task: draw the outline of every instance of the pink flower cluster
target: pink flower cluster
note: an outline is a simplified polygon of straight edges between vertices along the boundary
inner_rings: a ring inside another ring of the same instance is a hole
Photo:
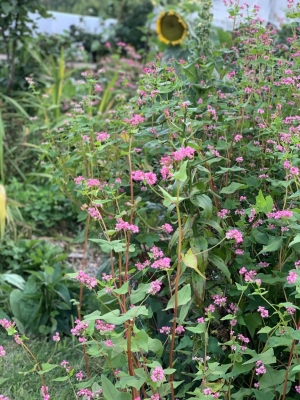
[[[292,217],[293,213],[292,211],[287,210],[283,210],[281,211],[271,212],[267,214],[267,216],[270,220],[270,218],[279,219],[284,218],[288,218]]]
[[[219,296],[221,295],[215,294],[217,295],[213,295],[212,297],[214,301],[214,304],[218,306],[225,306],[226,304],[227,298],[225,297]]]
[[[115,329],[115,325],[114,324],[110,324],[103,322],[105,321],[100,320],[96,320],[95,323],[95,328],[100,331],[101,334],[105,334],[109,332],[111,332]]]
[[[102,393],[102,389],[98,390],[100,391],[92,392],[91,390],[87,389],[81,389],[77,392],[77,396],[80,397],[84,397],[85,399],[86,400],[90,400],[94,398],[98,395]]]
[[[163,381],[164,377],[164,371],[162,367],[160,366],[158,366],[152,371],[151,376],[151,380],[154,382],[159,382]]]
[[[160,333],[169,335],[171,331],[171,328],[168,326],[163,326],[159,331]]]
[[[82,270],[80,270],[75,278],[77,280],[83,284],[89,289],[92,290],[98,283],[96,278],[91,277],[88,275]]]
[[[95,132],[96,136],[96,140],[102,142],[108,140],[110,138],[110,134],[109,134],[106,132]]]
[[[296,272],[292,271],[290,271],[288,276],[287,276],[286,280],[288,284],[295,284],[298,277],[298,274]]]
[[[184,332],[185,332],[185,330],[183,326],[182,325],[177,327],[176,326],[175,332],[176,334],[180,334]]]
[[[9,397],[5,396],[4,398],[4,395],[0,395],[0,400],[9,400]]]
[[[236,229],[233,229],[226,232],[226,238],[229,239],[234,239],[236,243],[237,244],[243,242],[243,236],[241,232]]]
[[[43,386],[41,387],[41,391],[43,399],[44,400],[50,400],[50,396],[48,392],[48,386]]]
[[[4,318],[5,319],[0,319],[0,326],[1,326],[5,329],[7,330],[8,329],[15,326],[15,322],[11,323],[11,322]]]
[[[76,375],[76,380],[78,381],[82,381],[84,377],[84,375],[82,371],[80,370]]]
[[[178,150],[172,153],[172,155],[175,161],[180,161],[187,157],[190,159],[192,159],[194,156],[195,149],[192,148],[188,146],[185,148],[181,148]]]
[[[144,173],[143,171],[139,170],[132,172],[132,179],[136,181],[143,181],[145,180],[149,185],[153,185],[156,183],[157,179],[157,177],[155,173],[149,172]]]
[[[138,226],[131,224],[122,220],[122,218],[118,218],[117,221],[117,223],[115,227],[115,230],[120,231],[118,230],[130,231],[134,233],[138,233],[139,231],[139,230]]]
[[[75,322],[75,327],[71,329],[71,331],[72,335],[77,336],[81,336],[85,333],[84,332],[88,327],[88,325],[83,321],[78,320],[80,319],[76,319]]]
[[[157,293],[161,290],[162,282],[157,279],[158,280],[153,281],[150,283],[150,287],[148,293],[153,294],[153,295]]]
[[[88,214],[93,218],[97,220],[101,220],[102,218],[102,216],[99,211],[96,207],[89,207],[88,210]]]
[[[266,307],[259,306],[257,310],[260,314],[262,318],[266,318],[269,317],[268,309],[267,311],[265,308]]]
[[[6,353],[5,348],[4,350],[3,346],[0,346],[0,357],[4,357]]]
[[[145,120],[145,118],[137,114],[134,114],[132,118],[131,119],[125,118],[123,121],[133,126],[139,125],[139,124],[144,122]]]
[[[259,359],[256,363],[257,368],[255,369],[256,373],[256,375],[262,375],[266,373],[266,369],[262,361],[260,360]]]
[[[54,336],[53,337],[53,341],[58,342],[60,341],[60,337],[59,332],[56,332]]]
[[[167,233],[171,233],[173,230],[173,228],[170,224],[166,223],[160,227]]]
[[[220,394],[217,392],[215,393],[214,394],[210,388],[206,388],[203,390],[203,394],[209,396],[211,396],[215,398],[219,398]]]

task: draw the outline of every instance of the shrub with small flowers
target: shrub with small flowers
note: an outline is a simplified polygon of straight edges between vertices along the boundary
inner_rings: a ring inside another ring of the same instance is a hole
[[[97,294],[100,308],[77,319],[71,332],[85,349],[87,357],[100,358],[103,363],[102,376],[94,376],[91,384],[83,372],[75,375],[81,385],[77,397],[112,399],[243,399],[296,399],[299,388],[298,373],[299,369],[300,309],[297,303],[300,293],[299,267],[300,263],[300,197],[299,164],[300,138],[299,95],[300,42],[297,36],[291,38],[285,47],[275,45],[275,27],[264,25],[257,16],[258,8],[224,0],[230,7],[230,16],[236,20],[241,12],[248,15],[247,22],[235,31],[231,49],[212,49],[209,45],[200,57],[191,44],[189,63],[159,57],[144,68],[136,98],[118,105],[108,118],[99,119],[92,103],[99,94],[93,92],[96,82],[93,76],[86,75],[87,94],[80,105],[74,104],[70,119],[61,131],[49,131],[45,133],[49,143],[44,154],[64,191],[82,205],[82,213],[88,220],[86,234],[108,256],[102,271],[102,280],[91,277],[84,271],[69,275]],[[9,334],[17,334],[15,325],[7,321],[0,321]],[[48,395],[47,386],[43,385],[43,397]],[[206,10],[210,0],[200,6]],[[56,333],[52,340],[60,340]]]

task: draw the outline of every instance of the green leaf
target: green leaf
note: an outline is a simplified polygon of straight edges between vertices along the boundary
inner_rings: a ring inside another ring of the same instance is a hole
[[[188,161],[184,161],[186,162],[183,162],[179,170],[173,174],[174,179],[179,181],[184,182],[187,180],[187,175],[186,170]]]
[[[235,192],[240,189],[244,189],[248,187],[247,185],[235,182],[232,182],[229,186],[222,188],[220,192],[222,194],[231,194]]]
[[[0,274],[0,281],[2,280],[9,283],[10,284],[17,287],[17,288],[22,289],[24,288],[25,281],[23,277],[17,274],[6,272],[8,273]]]
[[[42,375],[60,366],[56,364],[54,364],[45,363],[41,365],[42,369],[42,371],[38,371],[38,374]]]
[[[211,263],[217,267],[220,271],[222,271],[228,280],[230,283],[231,281],[231,277],[230,272],[227,266],[222,259],[218,256],[212,253],[210,253],[208,259]]]
[[[264,253],[272,252],[277,251],[281,247],[283,239],[282,237],[276,237],[272,236],[271,238],[269,235],[269,241],[267,246],[263,246],[263,248],[258,254],[258,255]]]
[[[63,377],[61,377],[53,379],[52,380],[52,381],[57,382],[61,382],[66,381],[70,378],[67,376]]]
[[[267,334],[273,330],[274,329],[268,326],[263,327],[265,328],[260,329],[257,333],[258,334],[266,333]]]
[[[192,269],[205,279],[205,275],[203,275],[198,269],[197,264],[198,266],[197,258],[193,253],[192,249],[190,248],[187,252],[186,254],[181,253],[183,263],[188,267],[192,268]]]
[[[163,195],[164,199],[164,205],[168,207],[171,204],[175,204],[179,203],[185,199],[186,198],[178,197],[179,198],[171,196],[168,192],[161,187],[159,186],[160,189]]]
[[[200,333],[198,334],[205,332],[206,328],[206,323],[201,323],[199,324],[195,327],[186,327],[185,329],[194,333]]]
[[[293,246],[298,243],[300,242],[300,234],[297,234],[292,242],[289,243],[289,247]]]
[[[126,294],[128,291],[129,282],[128,281],[124,283],[121,288],[117,289],[114,289],[113,292],[117,294]]]
[[[252,338],[253,338],[255,331],[262,323],[262,320],[259,314],[257,313],[248,313],[244,315],[244,320]]]
[[[256,355],[249,360],[243,363],[243,365],[254,363],[259,360],[260,360],[264,363],[262,364],[268,365],[274,363],[276,363],[276,358],[274,355],[274,350],[271,348],[266,351],[266,352],[259,354]]]
[[[103,375],[102,374],[101,378],[103,393],[104,400],[131,400],[132,397],[130,393],[123,392],[119,392],[111,382]]]
[[[188,284],[178,291],[177,296],[178,294],[178,306],[180,306],[188,303],[191,299],[191,288],[190,284]],[[175,306],[175,295],[173,295],[171,299],[169,301],[165,310],[176,307]]]
[[[199,207],[203,209],[203,213],[202,211],[201,216],[202,217],[209,220],[211,218],[212,214],[212,202],[210,198],[206,195],[204,194],[200,194],[202,195],[196,195],[194,196],[190,199],[192,203]]]

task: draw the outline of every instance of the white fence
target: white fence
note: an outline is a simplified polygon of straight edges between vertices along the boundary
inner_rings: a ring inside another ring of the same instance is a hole
[[[58,12],[50,12],[53,14],[53,18],[42,19],[44,18],[38,19],[35,14],[29,15],[34,19],[35,19],[38,26],[38,31],[42,33],[53,34],[60,34],[69,29],[71,25],[75,25],[81,27],[86,31],[92,33],[100,33],[116,23],[116,19],[110,19],[102,20],[97,17],[83,16]],[[287,0],[245,0],[249,5],[251,10],[255,4],[260,6],[259,16],[267,22],[270,22],[278,27],[285,19],[285,12],[287,8]],[[214,0],[212,12],[213,12],[214,18],[213,22],[215,26],[228,30],[232,30],[232,20],[228,18],[228,11],[222,0]],[[244,4],[244,0],[240,0],[240,5]],[[193,14],[190,19],[194,18]],[[244,12],[246,17],[246,9]]]

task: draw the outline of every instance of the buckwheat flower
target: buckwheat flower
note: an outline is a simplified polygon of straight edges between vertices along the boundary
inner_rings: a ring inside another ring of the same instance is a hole
[[[235,252],[236,255],[244,255],[244,250],[240,249],[236,249]]]
[[[102,216],[99,211],[96,207],[89,207],[88,210],[88,214],[93,218],[97,220],[101,220],[102,218]]]
[[[20,335],[16,334],[14,336],[14,341],[19,345],[23,344],[22,343],[22,338],[21,340]]]
[[[242,201],[246,201],[247,199],[247,197],[245,196],[240,196],[239,200]]]
[[[155,184],[157,180],[157,178],[156,174],[155,174],[151,172],[147,172],[149,173],[145,173],[145,179],[148,184],[151,185]]]
[[[5,396],[4,398],[4,395],[0,395],[0,400],[9,400],[9,397]]]
[[[154,262],[151,266],[152,268],[156,269],[160,268],[161,269],[169,269],[170,267],[171,258],[165,257],[163,258],[158,260]]]
[[[300,385],[296,386],[295,387],[296,392],[300,394]]]
[[[77,396],[80,397],[84,397],[85,399],[86,400],[90,400],[94,398],[95,397],[93,392],[88,389],[81,389],[77,392]]]
[[[197,104],[202,104],[203,103],[203,99],[202,98],[198,98],[200,99],[197,101]]]
[[[172,155],[175,161],[180,161],[185,158],[187,157],[190,159],[192,159],[194,156],[195,149],[192,148],[188,146],[185,148],[181,148],[178,150],[172,153]]]
[[[138,171],[132,171],[132,172],[131,176],[133,180],[137,181],[141,181],[145,179],[145,173],[142,171],[140,170],[136,170]]]
[[[203,390],[203,394],[206,395],[211,395],[212,393],[211,389],[210,388],[206,388]]]
[[[160,333],[169,335],[171,331],[171,328],[167,326],[163,326],[159,331]]]
[[[102,142],[108,140],[110,138],[110,134],[109,134],[105,132],[98,132],[94,133],[98,136],[96,136],[96,140]]]
[[[254,383],[254,387],[258,389],[260,387],[260,383],[259,382],[255,382],[257,383]]]
[[[226,216],[229,212],[229,210],[225,209],[223,209],[217,213],[217,216],[223,219],[223,218],[227,217]]]
[[[159,382],[163,381],[164,377],[164,371],[162,367],[161,366],[157,366],[152,372],[150,377],[153,382]]]
[[[123,119],[123,121],[133,126],[139,125],[139,124],[144,122],[145,120],[145,118],[137,114],[134,114],[132,118],[130,119],[127,118]]]
[[[41,387],[41,391],[43,399],[44,400],[50,400],[50,396],[48,392],[48,386],[43,386]]]
[[[226,238],[229,239],[234,239],[237,244],[243,242],[243,237],[241,231],[240,233],[237,229],[233,229],[226,232]]]
[[[100,334],[106,334],[111,332],[115,329],[115,325],[114,324],[110,324],[103,322],[105,321],[100,320],[96,320],[95,323],[95,328],[100,331]]]
[[[85,180],[83,176],[79,176],[75,178],[74,177],[74,181],[76,185],[78,185],[83,181]]]
[[[289,315],[293,315],[296,311],[296,309],[292,307],[286,307],[286,311]]]
[[[300,264],[300,260],[299,260],[295,262],[294,265],[297,270]]]
[[[58,342],[60,341],[60,337],[59,332],[55,332],[57,333],[53,336],[53,341]]]
[[[197,319],[197,323],[200,323],[198,324],[203,323],[205,322],[204,317],[201,317]]]
[[[159,394],[155,394],[151,396],[151,400],[160,400],[160,398]]]
[[[268,309],[267,311],[265,308],[266,307],[259,306],[257,310],[260,314],[262,318],[266,318],[269,317]]]
[[[257,265],[257,266],[265,268],[267,268],[270,264],[266,262],[259,262]]]
[[[130,231],[134,233],[138,233],[139,231],[139,230],[138,226],[134,225],[124,221],[120,218],[118,218],[117,221],[117,223],[115,227],[115,230],[119,231],[120,230]]]
[[[88,187],[101,186],[101,184],[99,180],[94,178],[90,178],[92,179],[89,179],[85,182],[87,182],[87,185]]]
[[[162,282],[158,281],[160,280],[156,280],[150,283],[150,287],[148,291],[148,293],[153,294],[153,295],[157,293],[161,290]]]
[[[284,168],[285,169],[289,169],[291,166],[290,162],[288,161],[290,160],[285,160],[283,164]]]
[[[259,114],[263,114],[264,112],[264,110],[262,109],[258,109],[257,112]]]
[[[103,89],[101,85],[97,83],[94,85],[94,92],[98,93],[103,91]]]
[[[210,304],[206,309],[205,307],[205,311],[208,315],[208,313],[213,313],[215,310],[215,306],[212,304]]]
[[[185,330],[183,326],[179,326],[175,329],[175,333],[177,334],[181,334],[181,333],[185,332]]]
[[[293,175],[299,175],[299,168],[295,167],[291,167],[290,169],[290,173]]]
[[[169,168],[167,166],[163,166],[160,171],[160,172],[162,176],[163,180],[167,180],[168,178],[172,177],[172,173],[171,173]]]
[[[104,342],[105,346],[109,348],[112,347],[114,347],[114,345],[112,341],[111,340],[107,340],[105,341]]]
[[[150,252],[152,253],[152,257],[155,259],[161,258],[165,256],[164,255],[163,251],[159,250],[157,246],[152,246],[154,247],[150,248]]]
[[[298,277],[297,273],[293,271],[290,271],[288,276],[287,276],[286,280],[288,284],[295,284]]]
[[[242,140],[243,136],[239,134],[237,134],[236,136],[235,134],[234,141],[236,142],[240,142],[238,141]]]
[[[75,278],[77,280],[83,284],[89,289],[92,290],[98,283],[96,278],[91,277],[88,275],[82,270],[80,270]]]
[[[173,227],[169,224],[167,223],[165,224],[160,227],[167,233],[171,233],[173,231]]]
[[[212,297],[214,301],[214,304],[218,306],[225,306],[226,304],[227,298],[225,297],[223,297],[217,294],[218,295],[213,295]]]
[[[243,162],[243,157],[238,157],[237,159],[236,157],[236,162],[240,163]]]
[[[82,381],[84,377],[84,373],[80,370],[76,375],[76,380],[78,381]]]
[[[4,357],[6,353],[5,348],[4,350],[3,346],[0,346],[0,357]]]
[[[257,368],[255,369],[256,373],[256,375],[262,375],[266,373],[266,369],[264,365],[261,360],[258,360],[256,363]]]
[[[65,360],[63,360],[60,365],[65,368],[66,368],[69,363],[70,362],[68,362]]]

